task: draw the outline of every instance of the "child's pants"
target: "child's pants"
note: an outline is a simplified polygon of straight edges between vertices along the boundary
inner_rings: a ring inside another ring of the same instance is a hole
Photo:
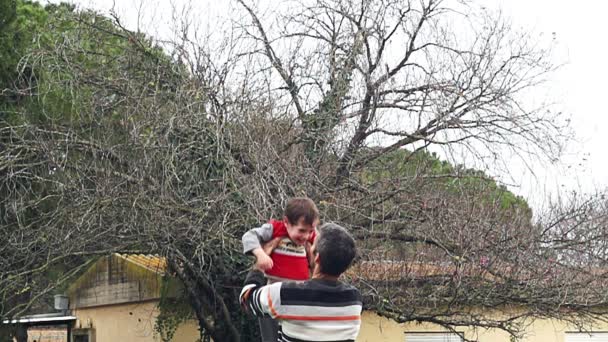
[[[261,342],[277,342],[278,339],[279,323],[278,321],[270,317],[259,317],[258,321],[260,329]],[[267,285],[282,281],[288,281],[290,280],[276,279],[271,277],[267,279]]]
[[[277,342],[278,338],[278,332],[279,328],[278,321],[270,317],[259,317],[258,320],[260,329],[261,341],[264,342]]]

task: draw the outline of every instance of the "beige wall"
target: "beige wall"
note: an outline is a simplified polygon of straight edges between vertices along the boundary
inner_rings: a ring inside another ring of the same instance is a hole
[[[198,341],[199,335],[199,328],[198,323],[194,319],[184,323],[180,325],[174,336],[173,341],[176,342],[193,342]]]
[[[86,328],[90,326],[95,330],[96,342],[114,342],[118,341],[141,342],[156,342],[160,341],[159,337],[154,335],[154,328],[155,320],[158,314],[157,301],[150,301],[141,303],[112,305],[88,308],[73,309],[72,314],[77,317],[76,328]],[[198,336],[198,325],[193,321],[180,325],[173,339],[174,342],[193,342],[197,340]]]
[[[154,322],[158,312],[156,300],[142,303],[115,305],[73,310],[73,314],[77,317],[76,327],[86,328],[90,322],[95,330],[96,342],[128,341],[133,342],[160,342],[159,337],[154,335]],[[405,332],[420,332],[445,331],[440,327],[429,324],[400,324],[367,311],[362,314],[361,330],[356,342],[405,342]],[[540,320],[530,324],[525,337],[517,342],[564,342],[564,332],[577,330],[558,321],[550,320]],[[504,332],[495,330],[473,329],[464,329],[457,329],[464,333],[467,338],[477,339],[481,342],[511,342],[509,336]],[[198,325],[194,320],[183,324],[179,327],[174,337],[173,342],[195,342],[198,337]],[[593,330],[602,331],[608,331],[608,324],[597,325]]]
[[[364,312],[362,316],[362,324],[360,333],[356,342],[405,342],[405,332],[422,332],[445,331],[439,326],[428,324],[398,324],[391,320],[379,316],[370,312]],[[572,332],[578,330],[559,321],[551,320],[538,320],[533,322],[527,327],[525,336],[517,342],[564,342],[564,336],[567,331]],[[456,329],[463,332],[467,338],[476,339],[480,342],[511,342],[509,335],[504,332],[496,330],[472,329],[464,329]],[[599,324],[592,330],[601,331],[608,331],[608,324]]]
[[[31,327],[27,329],[28,337],[28,342],[65,342],[67,339],[67,324],[62,326],[35,327]]]

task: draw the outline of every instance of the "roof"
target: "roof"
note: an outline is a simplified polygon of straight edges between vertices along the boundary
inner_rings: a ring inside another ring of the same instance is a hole
[[[380,260],[378,261],[362,261],[355,264],[346,272],[353,278],[359,278],[367,280],[394,280],[399,279],[405,276],[408,277],[433,276],[442,275],[453,273],[454,267],[445,267],[428,263],[412,263],[400,261]]]
[[[57,322],[61,322],[77,320],[75,316],[67,315],[63,313],[48,313],[46,314],[41,314],[25,316],[10,320],[5,320],[1,323],[7,324],[24,323],[36,323]]]
[[[485,280],[493,281],[497,278],[485,268],[475,265],[468,265],[459,269],[456,265],[448,263],[412,262],[384,260],[377,261],[362,261],[355,264],[347,271],[347,275],[355,280],[359,279],[371,281],[390,281],[401,280],[405,278],[414,279],[429,277],[442,277],[451,278],[457,275],[461,276],[478,277]]]
[[[167,269],[167,265],[166,258],[155,255],[133,254],[125,254],[115,253],[115,255],[121,258],[134,264],[154,272],[160,274],[164,274]]]
[[[169,273],[166,258],[157,255],[139,254],[128,254],[114,253],[99,258],[82,274],[70,284],[67,290],[71,308],[80,308],[104,305],[128,303],[161,298],[161,296],[178,297],[183,286],[179,280]]]

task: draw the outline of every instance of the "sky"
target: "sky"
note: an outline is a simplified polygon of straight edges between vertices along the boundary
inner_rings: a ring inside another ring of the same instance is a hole
[[[577,138],[569,143],[559,165],[549,165],[537,173],[537,180],[526,181],[516,190],[528,198],[545,191],[555,193],[557,190],[591,192],[608,188],[608,110],[604,100],[608,98],[606,83],[608,79],[608,47],[605,36],[608,31],[608,21],[605,16],[608,11],[608,2],[596,0],[575,1],[559,0],[486,0],[488,7],[492,4],[503,11],[515,24],[541,34],[554,36],[556,44],[554,52],[555,63],[562,65],[555,73],[547,86],[563,112],[570,116],[572,128]]]
[[[608,188],[608,107],[604,101],[608,96],[608,88],[604,84],[608,79],[608,46],[605,35],[608,31],[608,21],[605,16],[608,11],[608,2],[597,0],[582,0],[576,2],[569,0],[478,0],[480,4],[492,9],[501,10],[516,28],[521,28],[542,39],[550,36],[554,42],[553,56],[555,64],[561,65],[538,91],[538,96],[550,96],[555,103],[555,108],[570,117],[575,139],[568,142],[563,155],[556,164],[531,162],[531,169],[524,166],[520,160],[514,159],[510,162],[508,175],[502,171],[490,172],[515,193],[523,196],[536,208],[546,205],[548,198],[554,199],[565,194],[578,193],[590,193]],[[230,14],[230,6],[227,0],[217,1],[192,1],[188,6],[184,0],[70,0],[80,8],[92,8],[106,13],[114,7],[127,26],[138,26],[148,33],[164,39],[171,39],[170,23],[174,19],[169,15],[174,7],[179,12],[194,13],[199,22],[211,22],[214,17]],[[145,16],[139,16],[137,12],[145,12]]]

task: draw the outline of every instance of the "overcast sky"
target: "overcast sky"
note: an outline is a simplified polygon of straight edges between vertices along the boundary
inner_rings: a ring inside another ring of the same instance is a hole
[[[516,24],[547,35],[555,35],[556,41],[555,58],[557,63],[565,63],[555,74],[550,86],[550,90],[565,112],[572,117],[571,123],[579,141],[570,143],[566,154],[562,159],[562,166],[557,166],[538,173],[540,184],[522,184],[521,193],[530,197],[545,184],[551,192],[558,188],[569,190],[577,189],[580,185],[583,191],[592,191],[597,188],[603,189],[608,187],[608,110],[605,102],[608,98],[606,83],[608,79],[608,47],[605,43],[608,26],[606,15],[608,8],[608,2],[596,0],[575,1],[557,0],[488,0],[488,6],[492,3],[501,8]]]
[[[604,102],[608,97],[608,88],[604,84],[608,79],[608,47],[606,43],[608,2],[596,0],[567,1],[563,0],[479,0],[489,8],[501,9],[516,27],[525,29],[535,34],[554,37],[556,42],[554,56],[556,64],[564,64],[553,76],[549,83],[539,90],[539,97],[548,94],[557,102],[557,108],[570,116],[577,140],[569,143],[566,152],[560,162],[554,165],[538,165],[533,176],[517,161],[513,161],[511,176],[493,175],[500,177],[516,193],[528,198],[536,208],[549,195],[555,196],[558,191],[580,190],[587,192],[608,187],[608,107]],[[71,0],[79,6],[107,11],[114,6],[127,25],[138,25],[149,33],[168,37],[171,7],[172,2],[181,10],[186,0],[163,1],[158,0]],[[200,20],[209,22],[218,15],[225,15],[230,11],[227,0],[219,1],[195,1],[186,9],[190,14],[195,13]],[[137,8],[143,8],[146,17],[138,18]]]

